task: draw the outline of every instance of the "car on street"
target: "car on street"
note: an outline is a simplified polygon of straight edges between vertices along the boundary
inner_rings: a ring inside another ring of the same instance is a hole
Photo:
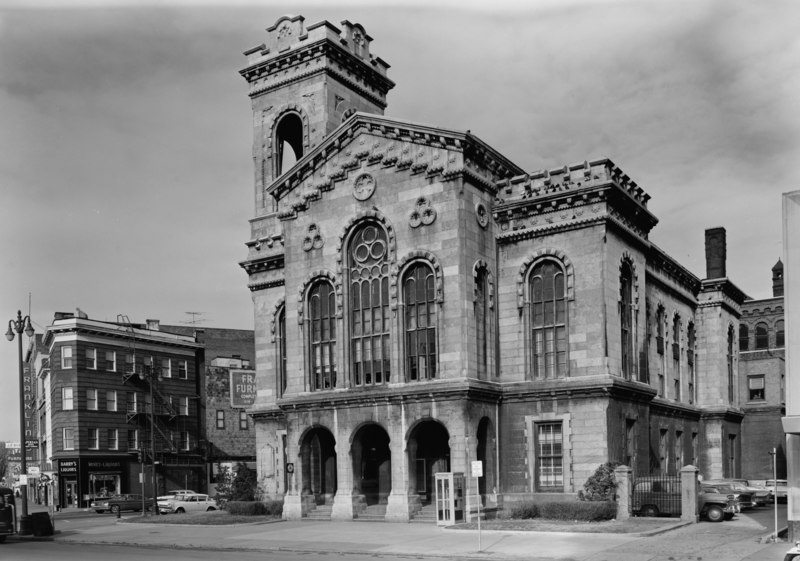
[[[751,506],[762,506],[772,502],[773,500],[771,491],[763,486],[759,487],[755,485],[751,485],[749,481],[745,479],[709,479],[702,482],[713,485],[718,484],[730,486],[738,493],[746,493],[752,496]],[[743,508],[746,506],[743,504]]]
[[[218,509],[218,505],[216,500],[206,494],[192,493],[186,493],[174,497],[165,501],[159,501],[158,505],[160,513],[165,514],[174,513],[181,514],[185,513],[213,511]]]
[[[726,494],[733,494],[738,502],[740,509],[749,509],[757,506],[752,492],[748,490],[745,486],[735,484],[729,481],[715,480],[703,481],[700,488],[715,487],[718,492]]]
[[[146,498],[143,500],[142,495],[136,494],[121,494],[105,498],[98,498],[91,502],[90,508],[101,514],[107,512],[117,514],[122,511],[132,511],[136,512],[141,511],[143,507],[149,510],[153,505],[153,498]]]
[[[194,494],[197,492],[193,490],[183,489],[173,490],[169,491],[164,495],[158,496],[157,499],[158,502],[166,501],[171,499],[178,495],[187,494]]]
[[[765,486],[772,491],[774,497],[777,502],[787,502],[788,496],[787,480],[783,479],[776,480],[766,480]]]
[[[681,514],[682,505],[680,477],[660,476],[643,476],[634,481],[632,513],[642,516],[675,516]],[[698,493],[698,511],[701,517],[713,522],[720,522],[724,520],[729,520],[740,510],[734,494],[722,493],[716,488],[709,486],[705,488],[701,486]]]

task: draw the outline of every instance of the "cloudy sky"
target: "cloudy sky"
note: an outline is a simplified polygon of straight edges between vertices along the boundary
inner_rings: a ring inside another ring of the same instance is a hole
[[[250,106],[245,82],[237,73],[245,64],[243,51],[264,41],[265,29],[286,13],[305,15],[307,25],[322,20],[360,22],[373,38],[372,52],[387,61],[396,87],[389,95],[388,116],[473,132],[529,171],[609,156],[651,195],[650,209],[660,220],[650,238],[700,277],[704,276],[703,231],[710,226],[727,228],[729,277],[752,298],[771,296],[771,267],[782,254],[780,219],[781,193],[799,189],[800,107],[800,3],[793,1],[548,1],[284,3],[255,2],[0,0],[0,312],[4,321],[29,308],[40,334],[57,311],[85,310],[94,319],[113,320],[122,313],[139,322],[151,317],[173,324],[190,321],[194,311],[207,327],[253,328],[248,279],[237,263],[245,258],[253,200]],[[0,342],[0,396],[17,395],[16,343]],[[0,440],[18,440],[18,412],[5,400],[0,407]]]

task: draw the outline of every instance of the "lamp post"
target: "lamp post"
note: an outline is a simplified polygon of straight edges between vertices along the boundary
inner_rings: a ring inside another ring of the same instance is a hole
[[[20,475],[27,477],[26,437],[25,428],[25,407],[22,335],[23,331],[30,339],[35,334],[28,314],[23,318],[19,310],[16,319],[9,320],[6,337],[9,341],[13,341],[16,332],[18,336],[19,366],[19,388],[20,442],[21,462]],[[27,481],[25,485],[20,485],[21,505],[21,514],[19,522],[19,534],[25,534],[30,533],[28,513],[27,494]]]
[[[146,374],[143,368],[138,375],[141,381],[147,379],[149,388],[150,405],[149,409],[150,435],[151,470],[152,476],[153,508],[154,516],[159,514],[157,499],[157,486],[155,466],[155,425],[154,410],[155,406],[153,389],[155,373],[154,371],[155,367],[151,363],[149,371]],[[161,380],[161,375],[159,371],[158,379]]]

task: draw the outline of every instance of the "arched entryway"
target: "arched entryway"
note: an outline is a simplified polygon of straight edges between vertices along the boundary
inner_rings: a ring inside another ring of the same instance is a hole
[[[479,493],[482,498],[483,504],[486,504],[486,497],[487,493],[493,493],[496,482],[496,444],[494,430],[491,420],[487,417],[483,417],[478,424],[477,437],[477,460],[481,461],[483,466],[483,477],[479,478]]]
[[[362,495],[367,506],[387,503],[392,488],[391,473],[391,455],[389,447],[390,440],[386,431],[380,426],[376,424],[367,424],[359,429],[354,436],[351,450],[353,466],[354,495]]]
[[[411,432],[407,446],[410,470],[409,484],[411,493],[418,494],[422,504],[430,504],[434,491],[434,473],[450,471],[450,457],[449,434],[447,430],[441,423],[431,420],[426,420],[416,425]]]
[[[336,463],[335,440],[331,432],[324,428],[316,427],[308,431],[303,438],[300,450],[303,488],[302,495],[313,495],[315,504],[331,504],[336,491],[337,482]]]

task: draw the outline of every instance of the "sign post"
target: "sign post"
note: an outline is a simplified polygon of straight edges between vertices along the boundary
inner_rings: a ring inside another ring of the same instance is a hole
[[[480,513],[481,500],[479,488],[479,479],[483,476],[482,461],[471,461],[472,475],[475,479],[476,483],[477,511],[478,527],[478,552],[482,551],[481,534],[481,511]]]

